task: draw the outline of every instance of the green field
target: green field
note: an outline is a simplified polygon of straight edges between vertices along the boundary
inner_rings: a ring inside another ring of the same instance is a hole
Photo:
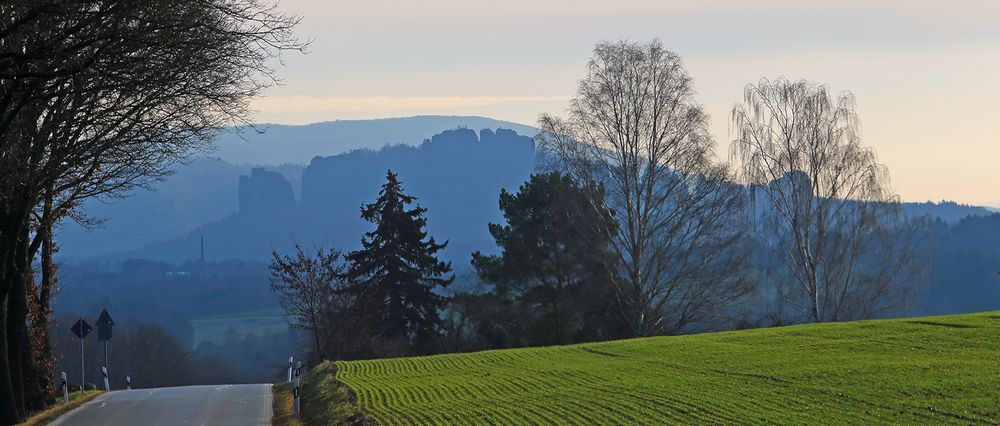
[[[413,358],[338,362],[337,378],[355,390],[359,409],[382,424],[554,424],[770,423],[795,424],[925,423],[1000,424],[1000,313],[977,314],[909,319],[837,323],[527,349],[503,350]]]

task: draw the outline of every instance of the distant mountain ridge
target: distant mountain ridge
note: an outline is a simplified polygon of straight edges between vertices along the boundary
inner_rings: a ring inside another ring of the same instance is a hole
[[[939,202],[903,202],[903,211],[912,216],[918,216],[929,215],[949,223],[954,223],[971,216],[988,216],[1000,211],[986,207],[961,204],[950,201],[943,200]]]
[[[88,230],[75,223],[64,221],[58,229],[62,259],[87,259],[117,253],[116,258],[152,243],[178,238],[207,223],[220,220],[238,211],[239,176],[250,174],[253,166],[265,166],[267,170],[281,173],[288,181],[296,197],[300,196],[302,172],[314,157],[336,155],[359,149],[376,150],[386,146],[402,144],[416,146],[444,130],[460,128],[489,129],[506,128],[531,137],[538,131],[528,126],[484,117],[468,116],[417,116],[368,120],[343,120],[300,125],[263,124],[258,127],[266,131],[260,134],[248,129],[237,135],[234,130],[220,134],[217,150],[207,157],[194,158],[190,163],[177,165],[175,174],[157,185],[154,191],[140,190],[128,197],[111,201],[89,200],[83,208],[90,217],[106,221],[98,229]]]
[[[234,129],[221,135],[212,156],[236,165],[247,164],[251,165],[308,164],[315,156],[331,156],[347,152],[354,149],[369,149],[376,150],[384,146],[402,144],[415,146],[446,129],[464,128],[475,129],[491,129],[502,128],[514,130],[519,134],[532,137],[537,133],[537,129],[523,124],[477,116],[429,116],[422,116],[361,120],[341,120],[299,125],[265,124],[256,125],[265,133],[259,134],[252,129]]]
[[[432,228],[443,222],[463,224],[460,228],[473,234],[475,238],[458,237],[449,251],[464,264],[467,260],[459,250],[489,250],[493,245],[486,232],[486,223],[500,219],[496,201],[500,187],[515,190],[535,168],[535,153],[530,137],[537,130],[527,127],[528,136],[515,129],[485,127],[480,133],[459,124],[474,119],[494,123],[503,122],[479,117],[446,117],[424,116],[395,119],[333,122],[284,127],[320,131],[330,125],[342,129],[347,122],[372,134],[392,134],[389,130],[371,130],[380,126],[410,128],[412,123],[429,126],[441,122],[455,125],[438,129],[419,144],[387,145],[385,139],[353,139],[356,145],[336,155],[308,155],[308,161],[301,164],[281,163],[277,153],[268,153],[272,161],[262,161],[257,170],[250,163],[237,165],[219,158],[198,158],[189,164],[179,166],[176,174],[160,184],[157,191],[143,191],[112,204],[90,201],[85,210],[95,217],[109,219],[103,228],[89,232],[72,223],[64,223],[59,232],[62,259],[104,259],[113,261],[131,257],[176,261],[197,258],[197,247],[157,250],[184,240],[192,243],[195,231],[245,211],[280,207],[284,211],[325,210],[337,212],[336,222],[345,225],[345,231],[330,234],[310,232],[305,223],[324,227],[330,224],[286,215],[273,215],[276,222],[299,220],[294,236],[346,246],[356,243],[362,229],[356,212],[361,203],[372,201],[388,167],[400,170],[404,185],[428,208]],[[946,202],[904,203],[903,210],[912,216],[929,215],[951,224],[966,217],[991,215],[991,209]],[[210,259],[262,259],[271,247],[259,242],[231,251],[214,246],[226,238],[221,235],[206,242]],[[347,140],[345,134],[331,134],[327,137],[315,136],[305,142],[279,142],[272,151],[294,145],[304,147],[325,140]],[[274,230],[254,229],[239,238],[280,230],[280,234],[260,241],[290,241],[292,232],[279,225]],[[459,209],[445,200],[473,200]],[[448,198],[442,191],[466,191],[459,197]],[[269,132],[271,139],[254,139],[265,145],[276,136]],[[268,194],[267,187],[281,192]],[[413,136],[399,139],[413,141]]]
[[[349,250],[355,248],[369,225],[360,219],[359,207],[375,199],[388,169],[398,173],[405,190],[417,198],[417,204],[428,209],[428,231],[439,241],[450,241],[443,257],[461,267],[467,266],[470,254],[477,250],[490,251],[494,246],[486,224],[502,220],[497,201],[502,188],[515,191],[534,171],[535,151],[533,139],[509,129],[483,129],[477,132],[466,127],[440,132],[416,147],[407,145],[386,146],[378,150],[359,149],[328,157],[316,156],[302,173],[301,198],[295,201],[289,181],[279,173],[263,168],[255,168],[239,179],[239,209],[232,215],[199,227],[184,235],[159,241],[120,256],[178,262],[193,258],[202,237],[211,260],[230,259],[267,260],[272,250],[288,250],[295,238],[306,245],[330,245]]]
[[[469,262],[472,251],[495,252],[496,247],[488,231],[488,224],[503,221],[497,201],[501,187],[513,192],[534,172],[537,158],[533,139],[514,130],[499,128],[472,129],[458,126],[433,134],[418,145],[380,145],[379,149],[357,148],[333,155],[311,156],[308,164],[235,165],[221,159],[199,158],[183,166],[154,192],[142,192],[114,204],[90,203],[86,209],[95,216],[111,218],[105,228],[88,233],[69,223],[59,229],[60,261],[76,260],[66,267],[76,272],[64,276],[66,307],[86,310],[104,303],[100,292],[89,291],[112,281],[126,287],[139,278],[120,271],[128,265],[151,265],[169,261],[159,269],[187,273],[199,267],[200,241],[203,236],[208,264],[242,265],[230,285],[251,287],[246,296],[262,307],[273,307],[274,301],[266,291],[266,262],[271,250],[288,253],[295,238],[308,249],[322,245],[348,250],[357,248],[362,234],[372,226],[361,220],[359,207],[374,200],[389,168],[398,173],[406,191],[418,198],[417,203],[428,210],[428,231],[439,241],[450,241],[441,258],[452,262],[461,284],[474,281]],[[920,289],[916,308],[918,313],[948,313],[995,309],[1000,305],[1000,279],[996,273],[1000,260],[1000,215],[986,208],[947,202],[903,203],[903,210],[910,216],[932,216],[935,251],[929,286]],[[114,299],[138,313],[156,312],[162,318],[171,318],[172,306],[161,313],[137,296],[139,301]],[[196,297],[191,288],[171,287],[181,297]],[[174,279],[166,275],[148,285],[162,286]],[[217,312],[202,312],[197,315],[229,312],[220,305]],[[90,276],[91,270],[106,271]]]

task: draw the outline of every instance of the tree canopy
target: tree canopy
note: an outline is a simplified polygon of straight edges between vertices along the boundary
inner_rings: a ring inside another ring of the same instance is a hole
[[[601,191],[588,191],[575,182],[570,176],[557,172],[533,175],[515,194],[501,190],[499,202],[506,224],[489,223],[490,232],[502,252],[498,255],[473,254],[472,263],[481,279],[494,286],[492,292],[508,305],[518,307],[510,312],[511,320],[521,325],[515,330],[507,330],[512,338],[523,339],[527,345],[562,344],[575,341],[614,337],[612,324],[618,323],[617,308],[607,302],[614,299],[614,289],[610,284],[610,266],[614,263],[608,235],[614,230],[601,230],[611,226],[611,213],[590,208],[590,196],[600,196]]]
[[[292,32],[299,19],[282,14],[273,5],[257,0],[45,0],[3,2],[0,10],[0,112],[0,300],[6,304],[0,312],[0,421],[14,424],[24,417],[27,406],[44,406],[44,392],[31,392],[34,361],[27,326],[28,294],[35,293],[29,269],[40,244],[59,219],[68,216],[89,224],[78,205],[86,198],[123,196],[136,188],[148,186],[170,173],[171,165],[187,158],[191,153],[210,148],[215,132],[226,125],[247,123],[248,101],[277,80],[269,62],[283,51],[303,49]]]
[[[347,291],[356,297],[361,315],[370,319],[373,333],[389,341],[402,342],[410,348],[426,348],[438,334],[441,321],[439,314],[447,298],[437,292],[448,286],[455,277],[446,275],[451,272],[451,264],[437,259],[436,254],[447,246],[447,242],[438,244],[426,231],[427,220],[424,216],[427,210],[419,206],[407,207],[416,201],[416,197],[406,194],[396,174],[389,170],[376,201],[361,207],[361,217],[375,225],[375,229],[366,233],[362,239],[362,249],[350,253],[347,257],[351,264],[348,274],[350,282]]]

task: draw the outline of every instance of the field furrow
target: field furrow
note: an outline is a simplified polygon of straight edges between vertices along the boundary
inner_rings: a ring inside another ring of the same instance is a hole
[[[338,363],[338,378],[355,390],[361,410],[383,424],[740,424],[807,423],[811,424],[914,423],[1000,423],[1000,344],[1000,324],[995,313],[929,318],[814,325],[526,349],[498,350],[476,353]]]

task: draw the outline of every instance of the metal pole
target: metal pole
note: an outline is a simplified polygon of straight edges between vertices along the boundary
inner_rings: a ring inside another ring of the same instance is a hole
[[[84,346],[83,339],[81,336],[80,340],[81,354],[81,377],[80,390],[83,391],[85,390],[85,371],[84,350]],[[84,318],[80,317],[81,325]],[[82,325],[81,330],[82,332]]]

